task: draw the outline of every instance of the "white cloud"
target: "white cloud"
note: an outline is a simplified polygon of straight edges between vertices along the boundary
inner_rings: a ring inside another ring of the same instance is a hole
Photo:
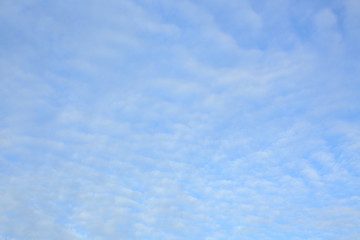
[[[341,16],[331,6],[315,7],[305,5],[308,11],[302,24],[317,27],[310,41],[301,40],[291,22],[301,21],[290,17],[288,11],[293,12],[292,1],[276,1],[275,8],[269,5],[258,6],[254,1],[240,3],[231,1],[219,7],[220,2],[169,1],[110,1],[102,2],[93,0],[86,4],[63,2],[43,4],[39,1],[4,3],[13,16],[1,11],[1,17],[7,20],[7,29],[1,28],[6,36],[17,36],[21,41],[5,41],[10,47],[0,49],[3,53],[0,71],[2,84],[0,110],[6,116],[1,120],[0,141],[0,187],[2,194],[0,201],[0,234],[9,239],[223,239],[319,239],[335,239],[340,234],[349,238],[356,236],[358,164],[356,157],[359,150],[355,79],[333,60],[325,61],[332,52],[327,47],[342,45],[344,36],[340,36]],[[318,51],[318,46],[329,37],[328,45]],[[244,43],[241,39],[248,30],[250,35]],[[238,23],[226,25],[226,18]],[[341,57],[346,59],[346,52],[340,52]],[[333,66],[329,74],[327,63]],[[248,44],[249,39],[258,40]],[[22,29],[21,34],[13,29]]]

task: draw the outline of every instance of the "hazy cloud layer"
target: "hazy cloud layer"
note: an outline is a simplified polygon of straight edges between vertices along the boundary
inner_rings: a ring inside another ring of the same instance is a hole
[[[105,0],[44,2],[39,0],[17,1],[3,0],[0,4],[0,192],[0,239],[27,240],[189,239],[224,240],[235,239],[340,240],[360,238],[360,114],[360,48],[360,5],[357,0],[309,1],[280,0],[272,1],[225,1]]]

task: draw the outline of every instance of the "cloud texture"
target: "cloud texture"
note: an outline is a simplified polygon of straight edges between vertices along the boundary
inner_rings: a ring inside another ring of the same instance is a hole
[[[170,0],[75,1],[3,0],[0,4],[0,170],[0,239],[13,240],[79,240],[140,239],[273,240],[325,240],[360,239],[360,93],[360,48],[360,5],[357,0],[309,1],[281,0],[268,1]]]

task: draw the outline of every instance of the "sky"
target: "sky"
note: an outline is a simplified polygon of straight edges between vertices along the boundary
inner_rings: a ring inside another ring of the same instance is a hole
[[[0,0],[0,240],[7,240],[315,240],[358,240],[360,236],[360,0],[80,0],[76,1]]]

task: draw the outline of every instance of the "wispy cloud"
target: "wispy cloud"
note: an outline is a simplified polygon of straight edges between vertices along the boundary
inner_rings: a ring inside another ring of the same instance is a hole
[[[358,50],[360,5],[355,1],[304,1],[300,3],[289,0],[274,1],[270,4],[262,1],[153,1],[137,0],[113,1],[45,2],[33,0],[29,1],[1,1],[0,6],[1,35],[0,60],[0,192],[0,239],[72,239],[76,240],[131,239],[359,239],[359,109],[359,65]]]

